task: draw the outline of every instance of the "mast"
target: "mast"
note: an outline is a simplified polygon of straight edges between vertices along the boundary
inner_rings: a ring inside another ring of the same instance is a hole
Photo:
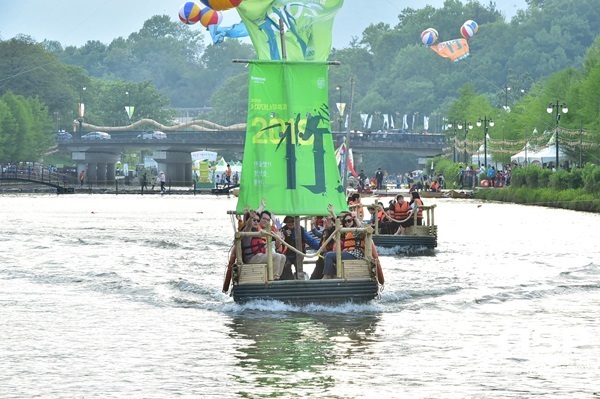
[[[346,129],[345,140],[345,144],[346,148],[344,152],[342,173],[343,172],[342,180],[343,184],[344,192],[347,193],[347,185],[348,163],[348,156],[350,148],[350,130],[351,122],[353,107],[354,83],[355,83],[353,75],[350,80],[351,90],[350,107],[348,115],[348,123]]]

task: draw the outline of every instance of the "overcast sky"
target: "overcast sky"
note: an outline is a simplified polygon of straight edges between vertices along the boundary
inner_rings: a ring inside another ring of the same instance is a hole
[[[46,39],[59,41],[63,46],[70,45],[80,46],[91,40],[98,40],[106,44],[120,36],[126,38],[132,33],[140,30],[144,22],[153,16],[166,14],[176,21],[179,8],[185,1],[181,0],[146,0],[142,1],[120,0],[0,0],[0,38],[4,41],[22,33],[32,36],[34,40],[39,41]],[[385,22],[393,26],[397,23],[397,16],[406,6],[417,10],[428,4],[437,8],[443,5],[444,0],[345,0],[345,4],[336,17],[334,28],[334,47],[347,47],[352,36],[361,36],[363,30],[371,23]],[[525,0],[495,0],[496,6],[508,20],[515,15],[517,10],[526,8]],[[224,11],[223,25],[227,26],[241,21],[235,10]],[[205,30],[199,23],[190,28]],[[210,36],[206,33],[206,44],[210,43]],[[483,4],[487,4],[490,0],[479,0]]]

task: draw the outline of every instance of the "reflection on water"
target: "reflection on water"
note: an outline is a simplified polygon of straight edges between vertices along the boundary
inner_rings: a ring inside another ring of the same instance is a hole
[[[238,364],[244,372],[237,376],[241,383],[253,386],[253,391],[246,394],[257,393],[254,389],[259,388],[275,389],[281,392],[293,392],[301,382],[303,392],[316,394],[325,389],[334,387],[336,379],[341,378],[335,373],[348,373],[342,370],[330,372],[335,366],[352,360],[365,359],[369,350],[370,343],[377,339],[376,327],[380,316],[374,315],[295,312],[291,314],[270,313],[254,310],[234,316],[228,324],[231,330],[230,336],[236,344]]]

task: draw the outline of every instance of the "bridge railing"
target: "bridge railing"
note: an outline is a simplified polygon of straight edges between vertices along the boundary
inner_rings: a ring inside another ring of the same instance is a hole
[[[12,180],[26,180],[36,182],[45,183],[58,186],[65,186],[69,183],[74,183],[66,173],[59,173],[55,167],[51,166],[38,165],[33,166],[3,165],[0,169],[0,178]]]

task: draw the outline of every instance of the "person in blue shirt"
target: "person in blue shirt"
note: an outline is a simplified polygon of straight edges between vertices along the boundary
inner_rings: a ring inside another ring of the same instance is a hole
[[[296,258],[296,252],[285,246],[284,251],[287,259],[285,267],[280,279],[283,280],[289,280],[298,278]],[[285,242],[291,247],[296,248],[295,244],[296,236],[294,221],[294,217],[290,216],[286,216],[284,219],[284,225],[281,229]],[[302,248],[298,250],[305,254],[307,245],[314,250],[318,250],[320,246],[319,242],[314,238],[300,225],[302,237]],[[296,272],[292,274],[292,264],[296,270]]]

